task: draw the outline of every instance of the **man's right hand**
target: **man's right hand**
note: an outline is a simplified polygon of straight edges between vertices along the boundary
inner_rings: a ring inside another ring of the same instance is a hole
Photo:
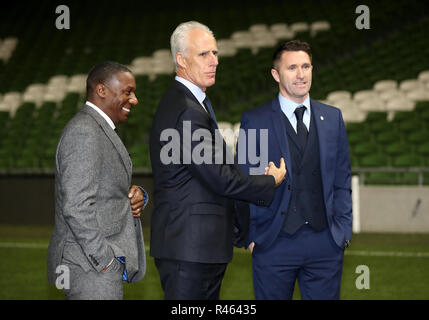
[[[251,242],[248,247],[249,250],[251,254],[253,253],[253,249],[255,245],[255,243],[253,242]]]
[[[269,166],[265,168],[265,174],[267,175],[271,175],[273,176],[275,180],[276,186],[277,187],[282,183],[285,177],[287,171],[286,170],[285,162],[283,156],[280,160],[280,165],[278,169],[273,162],[269,162]]]

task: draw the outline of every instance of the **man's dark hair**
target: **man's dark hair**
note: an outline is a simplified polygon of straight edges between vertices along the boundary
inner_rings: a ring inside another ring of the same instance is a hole
[[[273,68],[275,68],[277,63],[280,59],[283,52],[286,51],[302,51],[306,52],[309,56],[310,58],[310,62],[312,59],[312,55],[310,47],[308,43],[298,40],[291,40],[280,45],[275,52],[273,56]]]
[[[120,72],[127,72],[132,73],[130,69],[125,66],[118,63],[110,61],[106,61],[98,64],[93,67],[90,71],[87,78],[86,85],[87,92],[87,96],[90,97],[97,84],[109,82],[112,78],[114,76]]]

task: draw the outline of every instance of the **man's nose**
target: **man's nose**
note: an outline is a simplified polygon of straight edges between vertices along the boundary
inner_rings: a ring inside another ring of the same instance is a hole
[[[129,101],[132,105],[136,105],[138,104],[138,100],[135,94],[133,92],[132,95]]]
[[[217,66],[219,64],[218,60],[218,56],[215,54],[211,53],[211,57],[212,57],[211,61],[211,65]]]

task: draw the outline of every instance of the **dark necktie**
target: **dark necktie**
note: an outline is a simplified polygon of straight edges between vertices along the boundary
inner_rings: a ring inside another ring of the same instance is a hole
[[[210,101],[208,97],[206,95],[206,97],[203,101],[204,106],[206,107],[209,112],[209,115],[210,113],[212,119],[215,121],[215,122],[217,126],[217,122],[215,114]]]
[[[302,152],[303,150],[304,152],[307,141],[308,132],[306,127],[304,123],[303,122],[303,115],[305,111],[306,108],[303,106],[296,108],[294,112],[296,116],[297,122],[297,135],[301,150]]]

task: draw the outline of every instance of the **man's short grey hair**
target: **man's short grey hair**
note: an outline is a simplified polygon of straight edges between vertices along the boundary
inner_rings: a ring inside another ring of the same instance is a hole
[[[196,21],[190,21],[179,24],[176,28],[171,36],[170,43],[173,60],[177,69],[176,53],[180,52],[187,55],[188,44],[187,39],[187,35],[190,30],[195,29],[201,29],[206,31],[214,37],[213,33],[207,26]]]

